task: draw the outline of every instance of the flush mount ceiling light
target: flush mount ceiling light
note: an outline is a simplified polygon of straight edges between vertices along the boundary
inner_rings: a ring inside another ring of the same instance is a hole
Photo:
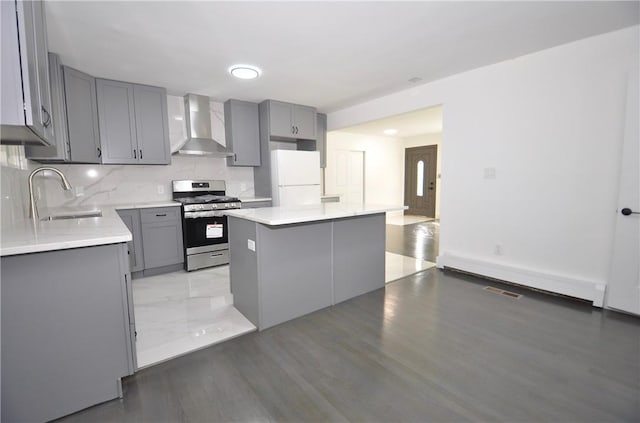
[[[235,77],[242,79],[254,79],[260,76],[261,72],[259,68],[251,65],[243,65],[237,64],[239,65],[234,65],[229,68],[229,73]]]
[[[393,135],[397,134],[398,130],[396,129],[387,129],[382,132],[386,135]]]

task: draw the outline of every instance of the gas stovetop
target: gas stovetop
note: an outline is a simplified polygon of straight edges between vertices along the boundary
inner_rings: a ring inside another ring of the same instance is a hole
[[[241,203],[239,199],[235,197],[227,196],[225,192],[225,182],[218,180],[181,180],[177,181],[173,181],[173,199],[183,204],[184,212],[206,211],[230,209],[236,209],[241,208]]]

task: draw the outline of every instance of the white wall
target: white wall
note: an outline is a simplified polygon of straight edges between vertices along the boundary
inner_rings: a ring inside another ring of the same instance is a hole
[[[437,174],[436,185],[436,196],[435,215],[436,219],[440,218],[441,177],[442,157],[441,153],[442,149],[441,147],[442,133],[433,133],[431,134],[426,134],[409,137],[405,137],[401,138],[402,145],[404,149],[413,147],[435,145],[437,146],[437,163],[436,170]],[[403,158],[402,162],[403,176],[405,171],[404,169],[405,159]]]
[[[441,230],[439,266],[451,266],[544,289],[593,300],[600,306],[607,280],[616,206],[617,179],[621,144],[627,79],[633,63],[639,61],[640,35],[637,26],[582,40],[461,74],[328,114],[328,126],[331,130],[443,103],[443,107]],[[496,179],[483,179],[485,167],[496,169]],[[501,244],[503,255],[494,255],[495,244]]]
[[[401,142],[397,138],[368,136],[337,131],[327,133],[327,167],[325,171],[325,193],[330,194],[339,194],[336,187],[336,175],[335,150],[342,150],[365,151],[365,172],[364,185],[366,202],[374,204],[403,204],[403,170],[404,150]]]

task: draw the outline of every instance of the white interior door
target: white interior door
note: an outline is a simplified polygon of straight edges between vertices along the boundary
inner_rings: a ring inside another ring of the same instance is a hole
[[[638,67],[629,78],[625,119],[624,142],[622,152],[619,194],[614,246],[612,253],[610,280],[607,289],[606,306],[635,314],[640,314],[640,163],[639,118],[640,114],[639,105]],[[624,208],[635,213],[626,215],[622,213]]]
[[[364,201],[364,151],[336,150],[335,154],[336,172],[336,189],[341,196],[341,201],[350,204],[362,204]]]

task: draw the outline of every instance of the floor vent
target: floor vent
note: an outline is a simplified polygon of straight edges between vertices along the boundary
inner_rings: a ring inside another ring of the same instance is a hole
[[[489,292],[490,292],[501,295],[516,299],[519,299],[523,296],[520,294],[514,293],[490,286],[487,286],[483,288],[483,289]]]

